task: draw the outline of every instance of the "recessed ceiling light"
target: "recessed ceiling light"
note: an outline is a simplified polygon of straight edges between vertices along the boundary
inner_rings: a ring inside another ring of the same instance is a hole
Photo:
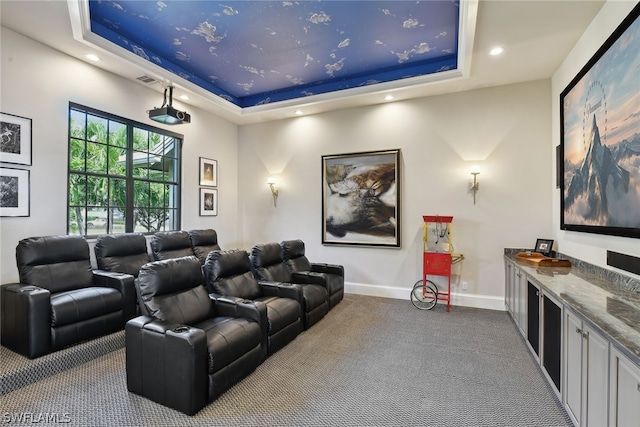
[[[93,54],[87,54],[85,57],[90,60],[96,62],[100,61],[101,60],[97,55]]]
[[[390,101],[394,99],[393,95],[389,95],[391,94],[387,95],[383,98],[385,99],[383,100]]]
[[[294,114],[300,116],[298,115],[302,115],[304,114],[303,111],[299,110],[296,110],[294,113]]]
[[[179,96],[179,98],[186,101],[187,100],[189,100],[189,96],[185,94],[183,94]]]
[[[490,55],[494,56],[499,55],[504,52],[504,49],[502,47],[498,46],[493,48],[492,48],[489,53]]]

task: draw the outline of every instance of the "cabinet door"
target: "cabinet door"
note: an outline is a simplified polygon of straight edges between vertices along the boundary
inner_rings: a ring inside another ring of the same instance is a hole
[[[538,288],[530,282],[528,282],[527,289],[527,339],[536,355],[539,357],[540,314],[540,293]]]
[[[513,285],[512,274],[513,267],[511,263],[505,260],[505,301],[506,307],[509,312],[513,316],[512,290]]]
[[[561,391],[561,380],[560,376],[561,370],[562,326],[562,310],[560,306],[554,302],[545,294],[543,297],[543,356],[542,365],[553,382],[558,393]]]
[[[611,386],[610,391],[610,425],[621,427],[637,427],[640,423],[640,368],[632,363],[624,356],[612,347],[611,356],[612,361],[610,374],[611,376],[610,382]]]
[[[583,414],[586,419],[583,425],[591,427],[607,426],[608,414],[609,354],[609,343],[594,330],[586,325],[583,325],[583,335],[584,339],[583,344],[586,351],[586,364],[585,371],[586,381],[583,379],[586,408]],[[635,396],[635,407],[640,403],[640,391]],[[639,426],[640,424],[640,418],[635,418]]]
[[[522,271],[518,269],[517,274],[517,278],[516,282],[518,290],[517,291],[518,299],[517,303],[518,307],[518,321],[522,335],[526,337],[527,329],[527,282],[528,284],[527,277]]]
[[[566,345],[565,350],[565,407],[568,413],[571,417],[576,425],[581,425],[582,403],[582,334],[582,323],[581,319],[570,311],[566,309],[565,322],[565,341]]]

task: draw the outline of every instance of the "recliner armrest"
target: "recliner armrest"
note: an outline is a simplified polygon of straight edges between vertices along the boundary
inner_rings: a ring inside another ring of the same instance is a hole
[[[344,267],[341,265],[322,263],[311,263],[312,270],[313,272],[331,274],[336,274],[344,277]]]
[[[261,325],[267,325],[267,311],[266,304],[261,302],[233,296],[223,296],[215,294],[209,294],[215,304],[216,311],[219,315],[224,316],[246,318],[257,322]]]
[[[300,284],[315,284],[320,285],[327,288],[327,279],[323,274],[311,271],[301,271],[299,272],[292,272],[292,278],[295,283]]]
[[[265,281],[259,280],[258,282],[261,287],[265,296],[275,296],[283,298],[289,298],[294,299],[298,301],[303,305],[303,295],[301,285],[290,283],[281,282]]]
[[[47,354],[51,352],[51,294],[49,290],[28,284],[16,283],[2,285],[0,295],[1,305],[1,343],[8,348],[31,359]]]
[[[208,403],[208,381],[207,366],[208,352],[206,335],[203,330],[189,326],[176,324],[160,320],[147,316],[139,316],[127,322],[125,327],[127,387],[129,391],[146,397],[158,403],[173,408],[192,416]]]
[[[119,290],[123,296],[123,304],[124,320],[125,322],[135,316],[136,312],[136,300],[135,279],[133,275],[124,273],[101,270],[93,270],[93,285],[100,287],[107,287]]]

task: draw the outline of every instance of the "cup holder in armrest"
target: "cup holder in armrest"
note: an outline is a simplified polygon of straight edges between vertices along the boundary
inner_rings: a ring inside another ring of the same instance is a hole
[[[281,286],[292,286],[292,284],[290,283],[280,283]]]
[[[252,300],[244,299],[238,302],[241,302],[239,303],[246,304],[252,304],[255,302]]]
[[[187,332],[190,330],[189,326],[184,325],[180,325],[180,326],[175,327],[172,331],[176,333],[182,333]]]
[[[25,286],[20,289],[19,292],[24,293],[29,293],[29,294],[40,290],[41,288],[32,285],[30,286]]]

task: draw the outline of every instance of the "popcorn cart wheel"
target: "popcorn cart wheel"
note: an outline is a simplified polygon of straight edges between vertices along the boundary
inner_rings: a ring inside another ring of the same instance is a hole
[[[411,294],[411,303],[417,308],[421,310],[430,310],[437,304],[438,294],[437,288],[434,283],[429,280],[424,281],[419,279],[414,285]]]

